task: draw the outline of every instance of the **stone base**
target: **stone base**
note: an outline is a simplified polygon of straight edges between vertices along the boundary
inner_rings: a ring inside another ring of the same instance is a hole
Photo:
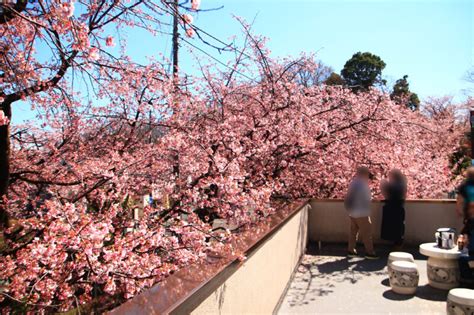
[[[458,287],[459,285],[459,269],[457,260],[449,259],[444,259],[429,257],[427,263],[427,272],[429,284],[431,286],[438,289],[447,290]]]
[[[465,305],[453,302],[448,299],[447,301],[446,312],[449,315],[470,315],[474,314],[474,308],[473,306]]]

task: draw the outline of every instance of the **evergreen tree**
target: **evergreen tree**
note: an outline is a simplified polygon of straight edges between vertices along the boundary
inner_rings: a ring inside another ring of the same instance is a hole
[[[382,71],[386,65],[384,61],[379,56],[366,52],[357,52],[345,64],[341,72],[341,74],[347,85],[351,87],[355,91],[365,91],[377,84],[385,85],[385,80],[381,79]]]
[[[414,111],[419,109],[420,101],[416,93],[411,92],[409,88],[409,84],[407,78],[409,77],[405,74],[402,78],[397,80],[393,87],[393,90],[391,94],[391,99],[398,103],[403,104],[410,109]]]

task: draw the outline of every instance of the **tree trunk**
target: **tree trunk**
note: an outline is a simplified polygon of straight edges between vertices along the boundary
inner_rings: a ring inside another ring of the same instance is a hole
[[[3,227],[7,227],[9,218],[6,204],[4,203],[4,199],[7,195],[8,191],[10,171],[10,124],[0,126],[0,229]],[[4,113],[11,121],[11,105],[12,104],[5,102],[0,104],[0,108]]]

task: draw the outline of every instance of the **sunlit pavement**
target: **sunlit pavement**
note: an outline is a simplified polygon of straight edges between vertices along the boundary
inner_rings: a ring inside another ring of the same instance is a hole
[[[403,250],[413,254],[420,273],[420,279],[417,293],[413,296],[399,295],[391,291],[385,266],[389,248],[379,249],[380,260],[367,260],[363,258],[345,258],[345,245],[328,245],[322,244],[322,249],[318,250],[311,246],[298,269],[279,310],[278,314],[352,314],[356,313],[363,314],[445,314],[447,291],[438,290],[427,286],[426,263],[425,258],[419,255],[416,248],[412,248]]]

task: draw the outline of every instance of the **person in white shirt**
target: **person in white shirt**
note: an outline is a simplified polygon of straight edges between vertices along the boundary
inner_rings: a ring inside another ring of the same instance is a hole
[[[370,217],[371,211],[371,192],[369,186],[370,172],[367,167],[358,167],[356,175],[350,184],[348,192],[345,199],[345,206],[348,212],[351,224],[348,245],[348,257],[354,257],[358,256],[356,246],[358,235],[362,239],[365,249],[365,258],[370,259],[379,259],[374,250],[372,234],[372,225]]]

